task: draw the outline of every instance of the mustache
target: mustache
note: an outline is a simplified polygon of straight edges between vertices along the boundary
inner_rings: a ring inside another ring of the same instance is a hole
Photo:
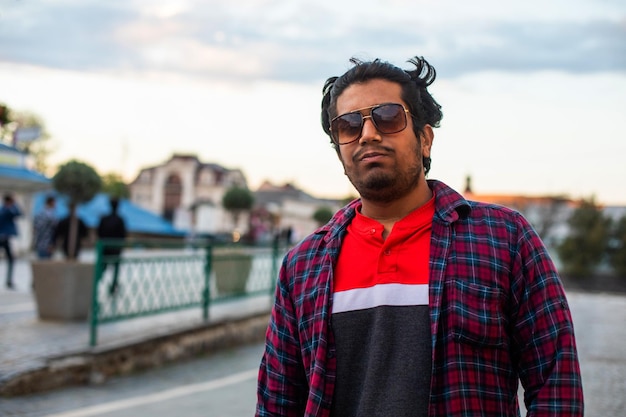
[[[369,147],[363,148],[353,155],[352,160],[354,162],[361,160],[365,154],[370,153],[392,154],[394,151],[392,148],[380,145],[379,146]]]

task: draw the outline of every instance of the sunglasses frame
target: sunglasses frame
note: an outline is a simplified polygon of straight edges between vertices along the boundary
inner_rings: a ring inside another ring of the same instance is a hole
[[[400,103],[387,102],[354,110],[337,116],[330,121],[329,128],[331,138],[336,145],[346,145],[354,142],[358,140],[362,137],[362,131],[366,119],[370,118],[374,126],[380,133],[389,134],[397,133],[403,131],[408,125],[408,120],[407,115],[411,115],[410,111],[402,104]],[[389,105],[400,106],[404,111],[405,121],[404,125],[401,129],[389,132],[381,130],[372,116],[373,111],[378,108]],[[347,142],[340,143],[338,139],[335,138],[332,127],[334,121],[344,116],[351,114],[356,114],[356,113],[360,114],[361,118],[359,133],[354,139]],[[368,114],[364,114],[365,110],[369,110]]]

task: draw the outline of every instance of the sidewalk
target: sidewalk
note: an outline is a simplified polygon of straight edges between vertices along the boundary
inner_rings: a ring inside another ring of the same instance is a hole
[[[18,395],[29,391],[28,374],[33,378],[45,378],[48,374],[57,381],[51,385],[63,385],[63,381],[76,381],[76,378],[64,377],[62,372],[75,373],[77,363],[88,366],[84,361],[95,361],[112,354],[125,355],[125,368],[132,367],[133,359],[128,359],[129,352],[138,351],[137,346],[142,345],[141,355],[154,355],[159,349],[166,350],[167,359],[175,360],[177,355],[184,358],[185,352],[181,351],[183,343],[180,338],[182,333],[205,332],[209,329],[229,328],[230,334],[223,329],[218,332],[223,337],[237,338],[233,333],[259,333],[271,306],[270,295],[216,304],[210,308],[209,321],[204,323],[200,308],[105,324],[98,328],[98,346],[91,348],[89,344],[89,322],[56,322],[39,320],[31,287],[31,275],[29,259],[17,259],[14,266],[14,278],[15,290],[6,290],[5,283],[6,264],[3,258],[0,262],[0,275],[2,286],[0,290],[0,395]],[[207,348],[207,340],[193,341],[198,346],[188,346],[189,349]],[[156,365],[165,360],[152,358]],[[21,388],[6,388],[21,383]],[[210,342],[214,345],[221,346],[227,343]],[[248,323],[245,319],[257,319]],[[165,347],[155,346],[170,343]]]

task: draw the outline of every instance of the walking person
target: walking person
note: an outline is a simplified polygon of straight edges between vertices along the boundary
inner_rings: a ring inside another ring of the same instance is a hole
[[[118,213],[119,199],[111,199],[110,204],[111,212],[101,218],[97,230],[97,235],[99,239],[117,239],[122,240],[127,237],[127,231],[125,221]],[[115,294],[118,289],[118,280],[120,261],[120,257],[122,250],[122,243],[118,242],[105,246],[103,250],[103,274],[109,264],[113,266],[113,279],[109,288],[109,294]]]
[[[51,258],[54,253],[55,248],[54,235],[58,220],[55,212],[56,202],[55,196],[46,196],[44,207],[34,218],[33,226],[34,244],[35,250],[38,258],[42,260]]]
[[[6,287],[9,289],[14,289],[13,277],[14,257],[11,247],[10,239],[17,235],[17,227],[15,223],[15,218],[20,216],[22,213],[11,194],[5,194],[3,198],[3,203],[0,209],[0,246],[4,251],[7,259],[6,282]]]
[[[518,388],[521,381],[528,416],[583,416],[583,392],[572,319],[561,281],[542,241],[524,217],[509,208],[467,200],[441,181],[426,179],[430,166],[434,131],[442,117],[441,107],[427,89],[435,79],[435,69],[420,56],[409,61],[414,67],[408,71],[377,59],[366,63],[352,58],[353,67],[341,76],[329,78],[324,85],[321,116],[323,131],[328,135],[346,174],[361,196],[337,212],[329,222],[301,241],[285,255],[279,275],[258,378],[256,416],[413,416],[519,416]]]

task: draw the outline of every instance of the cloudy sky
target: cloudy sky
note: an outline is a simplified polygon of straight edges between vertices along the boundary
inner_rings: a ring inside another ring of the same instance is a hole
[[[243,170],[253,188],[266,179],[279,183],[290,182],[320,197],[341,197],[354,193],[318,121],[323,80],[349,69],[349,57],[381,58],[408,69],[407,59],[422,54],[438,71],[438,79],[429,89],[443,107],[443,125],[436,130],[431,176],[461,190],[471,174],[475,193],[565,194],[574,197],[591,197],[608,204],[626,204],[626,3],[622,0],[462,1],[386,0],[373,1],[285,0],[0,0],[0,100],[14,109],[34,112],[43,118],[55,149],[50,162],[61,163],[73,157],[93,164],[101,173],[118,172],[131,181],[140,169],[165,162],[174,153],[196,153],[201,160]]]

